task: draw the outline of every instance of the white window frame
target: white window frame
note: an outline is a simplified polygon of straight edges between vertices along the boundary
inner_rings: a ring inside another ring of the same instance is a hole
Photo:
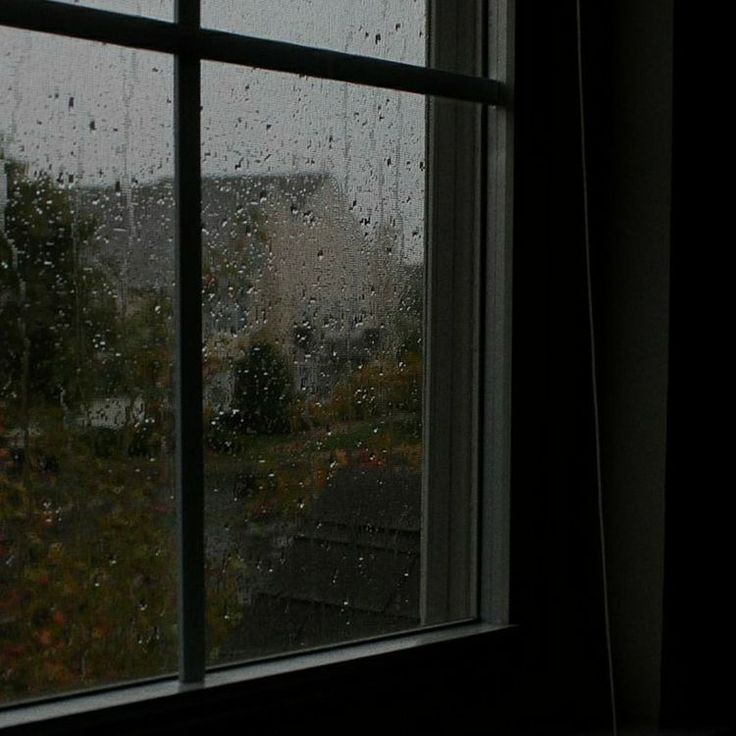
[[[509,626],[509,500],[512,121],[511,117],[513,0],[435,0],[429,4],[433,40],[428,68],[201,29],[199,0],[176,0],[177,22],[171,23],[41,0],[1,0],[0,25],[168,53],[175,57],[175,117],[177,217],[176,386],[180,669],[178,681],[167,678],[4,708],[0,713],[0,726],[53,724],[62,717],[183,697],[183,691],[204,690],[398,652],[458,638],[484,636]],[[426,624],[457,618],[457,602],[469,600],[477,615],[466,621],[300,655],[287,655],[263,662],[205,671],[205,622],[203,461],[201,432],[186,429],[202,426],[201,405],[185,398],[202,394],[201,350],[200,119],[200,62],[204,59],[475,102],[476,113],[462,118],[440,104],[429,105],[429,138],[440,123],[450,148],[434,145],[428,154],[439,171],[428,188],[427,342],[425,478],[445,477],[448,481],[424,492],[422,621]],[[452,248],[437,247],[446,218],[437,216],[436,190],[451,184],[454,212],[463,211],[449,231]],[[459,64],[457,39],[471,37],[483,29],[472,59]],[[433,590],[434,581],[462,581],[457,589]],[[472,178],[456,180],[463,165],[473,171]],[[440,401],[449,389],[451,397],[468,396],[463,401]],[[452,431],[431,431],[446,426]]]

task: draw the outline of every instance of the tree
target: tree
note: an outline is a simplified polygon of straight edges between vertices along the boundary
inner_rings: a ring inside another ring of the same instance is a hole
[[[424,267],[422,263],[402,263],[400,275],[403,284],[399,292],[398,302],[395,319],[399,345],[399,349],[402,353],[415,356],[421,360],[423,351],[422,346],[422,327],[424,308]]]
[[[252,432],[269,435],[287,433],[291,427],[292,406],[294,402],[293,379],[287,359],[273,343],[263,340],[252,343],[245,357],[236,363],[233,406],[237,411],[237,421],[240,431]]]
[[[265,228],[263,215],[257,207],[238,208],[226,217],[227,226],[215,227],[203,246],[203,299],[205,306],[203,329],[206,339],[214,335],[226,333],[236,334],[246,326],[248,311],[254,311],[254,295],[263,285],[264,272],[267,263],[269,236]]]
[[[29,178],[20,163],[8,163],[6,167],[8,198],[5,214],[5,229],[0,238],[0,398],[24,405],[20,412],[28,414],[33,403],[42,402],[80,407],[100,372],[88,369],[115,343],[115,300],[101,269],[95,268],[89,256],[96,222],[75,210],[67,192],[45,175]]]
[[[0,474],[0,569],[0,701],[166,671],[175,665],[175,623],[173,515],[163,470],[166,461],[163,443],[157,464],[146,423],[127,446],[130,456],[120,452],[104,458],[88,444],[88,431],[62,421],[90,408],[92,398],[123,393],[129,398],[140,397],[163,418],[170,363],[170,304],[164,295],[142,294],[126,318],[119,313],[109,271],[96,264],[92,245],[97,223],[76,208],[73,196],[45,175],[30,178],[19,163],[6,164],[8,198],[0,240],[0,430],[7,435],[21,430],[24,454],[21,480],[14,471]]]

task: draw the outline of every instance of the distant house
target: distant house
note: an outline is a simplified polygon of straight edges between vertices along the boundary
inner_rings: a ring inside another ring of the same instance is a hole
[[[145,407],[142,397],[132,399],[125,397],[96,398],[91,401],[78,421],[83,426],[93,428],[120,429],[129,424],[143,421],[145,417]]]
[[[343,191],[330,174],[295,174],[205,177],[202,184],[203,214],[203,331],[213,365],[206,375],[205,401],[215,407],[232,398],[232,363],[253,338],[267,339],[280,347],[294,367],[295,388],[315,397],[328,391],[344,365],[365,362],[371,350],[396,342],[395,323],[386,316],[396,314],[408,264],[403,264],[388,228],[371,229],[357,218]],[[99,211],[95,258],[104,266],[115,271],[123,309],[144,292],[172,293],[174,281],[174,201],[172,181],[162,180],[129,188],[85,189],[81,194],[83,208],[92,215]]]

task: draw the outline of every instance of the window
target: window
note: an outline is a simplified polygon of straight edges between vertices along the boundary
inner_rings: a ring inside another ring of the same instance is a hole
[[[185,683],[202,683],[206,667],[293,653],[432,626],[477,621],[505,623],[505,522],[508,407],[508,124],[495,78],[506,77],[506,17],[501,3],[404,3],[347,14],[344,3],[304,3],[302,18],[288,17],[278,4],[208,2],[171,3],[5,1],[0,9],[6,101],[0,116],[3,298],[2,493],[0,548],[8,571],[2,632],[8,701],[175,674]],[[330,9],[336,21],[324,30],[319,22]]]

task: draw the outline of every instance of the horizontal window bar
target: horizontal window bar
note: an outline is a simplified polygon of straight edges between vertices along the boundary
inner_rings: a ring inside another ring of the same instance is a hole
[[[163,21],[39,0],[1,0],[0,5],[0,24],[33,31],[49,33],[233,64],[293,73],[314,77],[495,105],[500,104],[501,86],[498,81],[328,50],[204,29],[190,29]]]

